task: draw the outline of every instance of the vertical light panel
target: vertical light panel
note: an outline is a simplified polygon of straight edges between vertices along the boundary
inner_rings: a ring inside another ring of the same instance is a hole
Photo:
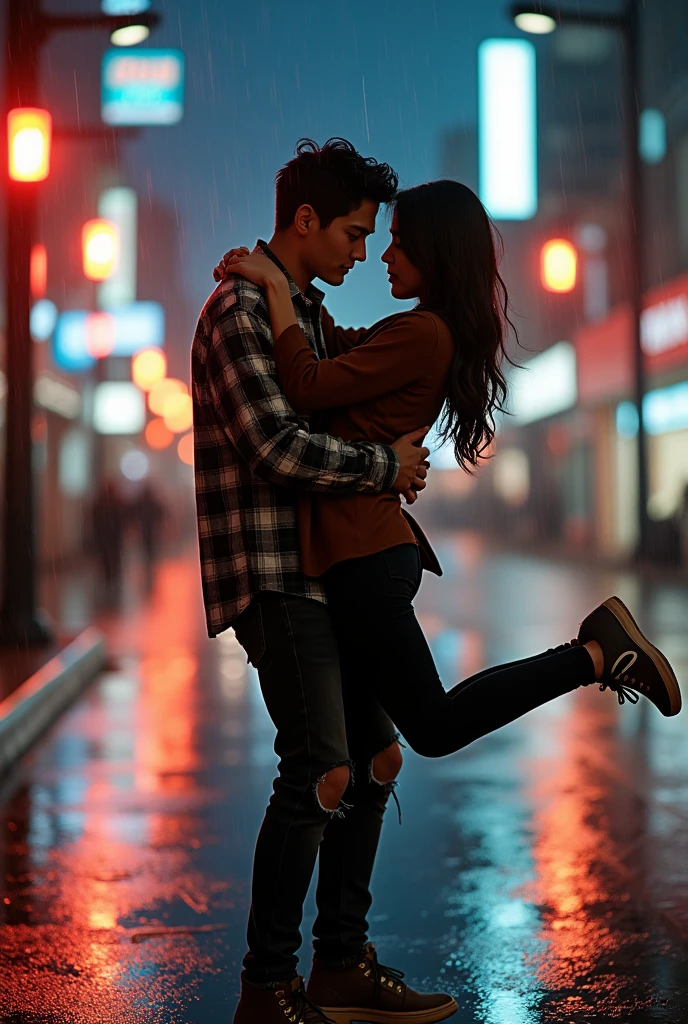
[[[137,276],[137,196],[133,189],[125,187],[113,187],[101,193],[98,204],[98,215],[114,224],[119,231],[119,260],[117,268],[110,278],[99,287],[97,301],[100,309],[106,310],[116,306],[126,305],[134,302],[136,298]]]
[[[481,43],[478,50],[479,106],[479,196],[493,219],[501,220],[525,220],[534,216],[537,210],[537,129],[535,49],[530,41],[515,39],[488,39]]]

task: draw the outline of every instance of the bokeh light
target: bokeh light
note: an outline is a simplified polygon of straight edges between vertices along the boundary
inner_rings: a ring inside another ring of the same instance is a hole
[[[193,421],[193,409],[191,397],[187,394],[173,394],[168,397],[165,403],[163,411],[163,416],[165,424],[169,429],[175,433],[183,433],[191,428]]]
[[[149,460],[147,455],[139,449],[131,449],[123,454],[120,461],[120,469],[124,477],[131,481],[139,481],[145,479],[149,471]]]
[[[150,448],[154,450],[163,450],[171,445],[174,438],[174,434],[165,424],[161,418],[156,418],[148,423],[145,429],[145,439]]]
[[[166,355],[160,349],[146,349],[136,354],[132,360],[132,380],[141,390],[149,392],[153,387],[165,378],[167,367]]]
[[[148,402],[149,408],[152,413],[158,416],[163,416],[165,409],[165,403],[170,396],[176,394],[188,394],[187,386],[180,380],[173,378],[165,378],[154,386],[149,393]]]
[[[193,435],[189,433],[180,438],[177,448],[179,457],[183,463],[192,466],[193,464]]]

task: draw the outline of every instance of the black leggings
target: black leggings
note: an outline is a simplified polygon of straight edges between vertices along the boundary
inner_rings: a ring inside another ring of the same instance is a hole
[[[445,691],[437,672],[428,643],[417,620],[412,603],[420,585],[422,572],[418,548],[413,544],[405,544],[368,556],[338,563],[325,573],[324,580],[340,651],[342,678],[352,677],[370,689],[413,750],[422,756],[437,757],[448,755],[556,697],[595,680],[593,661],[584,647],[566,645],[523,660],[485,670]]]

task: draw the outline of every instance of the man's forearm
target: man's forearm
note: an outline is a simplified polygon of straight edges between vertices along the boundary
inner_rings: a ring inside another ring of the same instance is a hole
[[[347,442],[327,434],[312,434],[299,428],[287,439],[283,434],[251,453],[244,452],[251,468],[256,475],[274,484],[311,491],[346,494],[355,492],[372,493],[391,489],[399,470],[398,454],[390,447],[369,442]]]

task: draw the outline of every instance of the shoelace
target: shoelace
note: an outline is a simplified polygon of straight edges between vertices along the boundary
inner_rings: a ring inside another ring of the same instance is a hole
[[[388,784],[390,788],[390,793],[394,801],[395,801],[398,813],[399,825],[403,824],[402,823],[402,815],[401,808],[399,800],[395,791],[398,783],[394,781]]]
[[[321,1009],[313,1002],[307,994],[306,989],[302,986],[288,997],[293,1005],[285,1010],[288,1019],[296,1024],[336,1024],[333,1020],[325,1015]]]
[[[631,704],[637,704],[640,698],[640,694],[631,688],[616,680],[600,683],[599,689],[603,693],[607,688],[616,693],[619,705],[623,705],[627,699]]]
[[[366,952],[366,958],[368,965],[368,971],[365,972],[372,977],[375,987],[375,1001],[379,999],[381,989],[385,987],[385,983],[389,980],[393,979],[397,982],[401,982],[404,976],[404,972],[397,969],[380,964],[377,959],[377,955],[375,949],[368,949]]]

